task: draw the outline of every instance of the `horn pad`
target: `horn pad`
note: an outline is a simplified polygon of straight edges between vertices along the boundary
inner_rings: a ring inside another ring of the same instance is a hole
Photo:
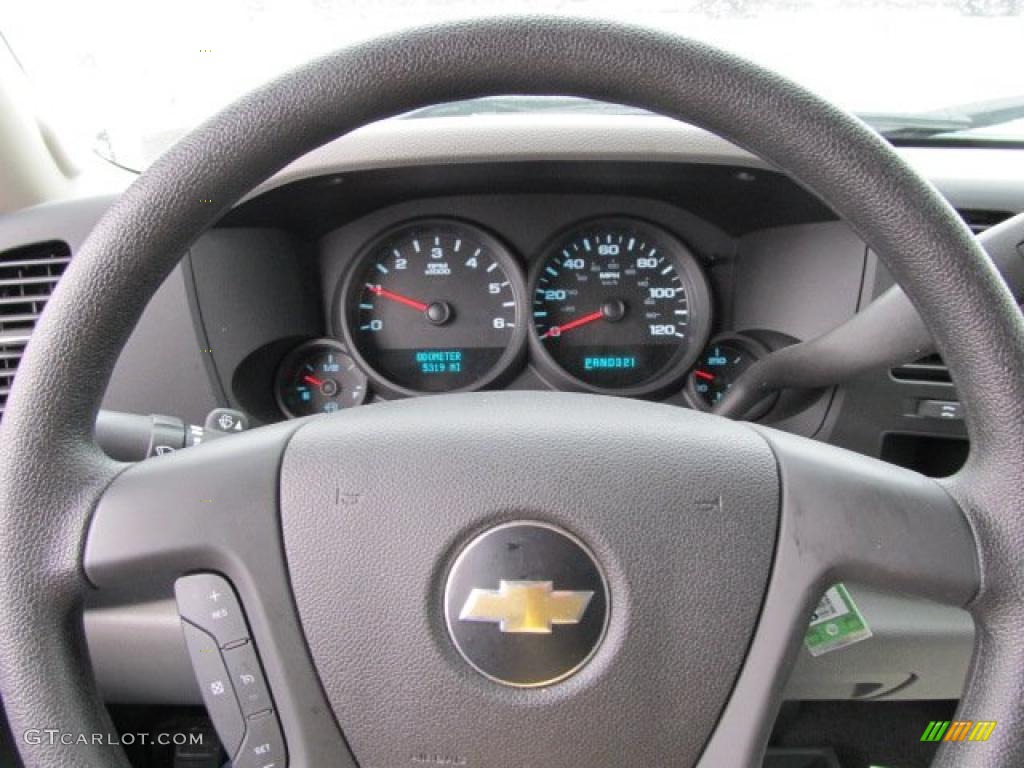
[[[603,637],[609,613],[606,581],[596,559],[580,541],[564,531],[540,522],[506,523],[487,530],[471,542],[457,558],[448,573],[445,594],[445,619],[452,642],[469,665],[491,680],[515,687],[538,687],[559,682],[579,670],[597,650]]]
[[[586,395],[542,393],[479,393],[379,404],[311,421],[297,432],[285,453],[281,481],[282,522],[286,552],[299,614],[322,684],[355,757],[364,766],[439,764],[494,767],[551,766],[691,765],[696,762],[732,689],[759,614],[773,556],[779,506],[777,465],[766,441],[744,425],[670,406]]]

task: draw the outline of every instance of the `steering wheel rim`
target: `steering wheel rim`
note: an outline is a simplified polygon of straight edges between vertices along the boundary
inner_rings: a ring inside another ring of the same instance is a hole
[[[1024,506],[1024,376],[1024,327],[1019,309],[987,257],[946,202],[865,125],[796,85],[707,45],[638,28],[560,19],[499,19],[433,27],[375,40],[318,60],[246,96],[185,137],[137,180],[103,217],[73,261],[49,303],[25,352],[0,429],[0,610],[9,623],[0,640],[0,685],[13,732],[55,726],[77,733],[109,733],[111,727],[91,676],[81,628],[81,603],[92,585],[83,568],[85,544],[98,503],[126,467],[104,457],[92,440],[92,426],[116,359],[150,297],[194,240],[244,194],[299,155],[366,123],[438,102],[504,93],[553,93],[589,97],[642,107],[707,128],[783,169],[838,212],[888,265],[925,320],[964,399],[972,452],[964,470],[942,484],[970,522],[981,572],[976,596],[951,587],[944,595],[949,602],[968,603],[977,626],[975,654],[961,709],[965,718],[1000,721],[989,742],[966,752],[943,746],[939,765],[1008,766],[1024,761],[1024,747],[1016,736],[1023,721],[1024,650],[1015,635],[1024,611],[1024,579],[1017,564],[1024,547],[1024,523],[1016,513]],[[95,745],[20,744],[27,765],[126,765],[121,750]],[[786,440],[770,437],[777,453]]]

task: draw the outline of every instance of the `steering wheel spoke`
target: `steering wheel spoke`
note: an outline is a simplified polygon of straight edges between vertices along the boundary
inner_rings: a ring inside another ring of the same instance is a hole
[[[284,450],[299,424],[292,422],[254,430],[139,463],[122,472],[109,486],[97,504],[86,539],[84,566],[87,577],[96,588],[116,595],[140,590],[148,594],[171,595],[179,579],[189,574],[189,586],[177,589],[179,600],[194,590],[196,574],[208,574],[218,603],[210,608],[232,605],[230,592],[237,593],[241,614],[228,620],[242,624],[237,637],[245,636],[264,670],[274,712],[226,712],[235,744],[224,743],[231,757],[248,746],[243,736],[261,737],[275,715],[280,723],[292,765],[343,765],[348,753],[319,688],[292,599],[283,548],[278,507],[278,483]],[[208,612],[191,610],[180,604],[188,645],[234,645],[235,635],[219,637]],[[205,683],[202,659],[192,658],[202,690]],[[218,718],[210,698],[206,701],[216,722]],[[193,595],[202,609],[205,595]]]
[[[780,536],[776,558],[793,576],[776,571],[776,576],[802,582],[819,596],[821,587],[844,579],[964,607],[978,591],[980,580],[976,543],[964,512],[940,482],[881,461],[777,430],[755,427],[770,443],[778,461],[783,493]]]
[[[288,438],[296,429],[293,424],[259,429],[138,463],[118,476],[99,500],[86,543],[84,563],[87,576],[99,588],[115,587],[129,583],[166,585],[185,572],[201,570],[221,572],[242,583],[256,579],[253,566],[266,561],[268,554],[280,547],[276,507],[277,487],[280,465]]]
[[[755,427],[771,445],[779,466],[782,504],[775,560],[759,624],[732,697],[699,765],[759,766],[788,676],[799,653],[813,611],[825,590],[836,583],[846,581],[962,607],[967,605],[980,588],[980,576],[976,542],[963,511],[938,481],[852,452],[768,428]]]

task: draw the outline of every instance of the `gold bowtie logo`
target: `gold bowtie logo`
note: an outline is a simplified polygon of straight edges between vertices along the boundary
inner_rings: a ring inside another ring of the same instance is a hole
[[[459,615],[459,620],[497,623],[502,633],[521,633],[550,634],[554,624],[577,624],[581,620],[594,593],[590,591],[576,591],[554,590],[552,581],[512,581],[500,580],[498,590],[472,589]]]

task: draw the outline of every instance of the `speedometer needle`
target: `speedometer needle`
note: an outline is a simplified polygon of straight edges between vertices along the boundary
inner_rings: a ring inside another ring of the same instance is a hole
[[[319,387],[323,385],[323,381],[311,375],[306,374],[303,378],[303,381],[314,386]]]
[[[699,378],[709,381],[715,381],[715,375],[702,370],[698,369],[694,371],[694,375]]]
[[[379,285],[368,284],[367,287],[371,292],[383,298],[408,306],[421,312],[425,312],[428,308],[428,304],[424,303],[391,291],[384,289]]]
[[[543,339],[550,337],[557,337],[568,331],[596,321],[605,317],[603,311],[596,311],[560,326],[554,326],[548,329],[541,337]]]

